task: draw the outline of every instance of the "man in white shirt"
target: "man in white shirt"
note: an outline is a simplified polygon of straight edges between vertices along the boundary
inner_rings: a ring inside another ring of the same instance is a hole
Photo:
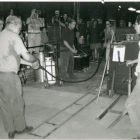
[[[5,29],[1,32],[0,33],[0,62],[0,101],[1,113],[5,131],[8,133],[8,137],[9,139],[13,139],[15,135],[15,133],[22,133],[31,131],[33,128],[26,125],[26,123],[24,115],[24,102],[22,96],[22,88],[20,80],[17,74],[20,64],[28,65],[34,67],[38,68],[39,64],[38,60],[32,55],[28,52],[23,43],[21,39],[18,35],[21,29],[21,20],[15,16],[10,16],[12,17],[8,17],[6,21],[6,25]]]

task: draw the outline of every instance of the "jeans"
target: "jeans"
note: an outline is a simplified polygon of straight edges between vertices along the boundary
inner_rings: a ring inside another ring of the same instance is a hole
[[[125,104],[126,109],[130,117],[132,124],[137,131],[138,134],[140,134],[140,73],[137,78],[136,84],[131,94],[128,98]]]
[[[74,62],[74,57],[72,52],[70,51],[63,51],[65,52],[61,52],[60,55],[60,76],[63,80],[64,79],[67,77],[68,74],[70,78],[71,77],[73,76]]]

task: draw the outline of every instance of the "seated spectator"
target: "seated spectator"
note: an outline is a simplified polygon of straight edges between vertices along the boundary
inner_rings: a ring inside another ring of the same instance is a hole
[[[48,41],[47,31],[45,27],[43,27],[41,33],[41,45],[45,45]],[[40,51],[43,51],[44,47],[42,47],[38,50]]]

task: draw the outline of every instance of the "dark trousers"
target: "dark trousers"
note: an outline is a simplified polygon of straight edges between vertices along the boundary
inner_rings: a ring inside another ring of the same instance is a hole
[[[5,131],[7,132],[11,132],[16,130],[17,131],[21,131],[25,128],[26,124],[25,125],[24,110],[24,102],[22,96],[22,88],[20,80],[18,76],[14,73],[4,73],[0,72],[0,101],[1,113],[4,126]]]
[[[72,52],[70,51],[63,51],[65,52],[61,52],[60,55],[60,76],[63,80],[64,79],[68,76],[71,77],[73,76],[74,62],[74,57]]]

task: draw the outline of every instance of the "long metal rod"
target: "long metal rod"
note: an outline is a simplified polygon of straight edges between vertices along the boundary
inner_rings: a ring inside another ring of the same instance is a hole
[[[108,45],[110,45],[109,48],[110,46],[109,53],[106,63],[105,64],[105,65],[103,73],[101,82],[98,95],[96,103],[97,105],[98,102],[101,90],[104,78],[105,72],[107,65],[108,64],[110,59],[109,60],[110,56],[110,53],[111,45],[113,41],[114,36],[114,32],[111,39],[111,43]]]
[[[106,61],[103,73],[101,82],[99,90],[97,99],[96,104],[98,103],[99,98],[102,86],[104,78],[105,72],[105,71],[108,63],[109,57],[107,61]]]

